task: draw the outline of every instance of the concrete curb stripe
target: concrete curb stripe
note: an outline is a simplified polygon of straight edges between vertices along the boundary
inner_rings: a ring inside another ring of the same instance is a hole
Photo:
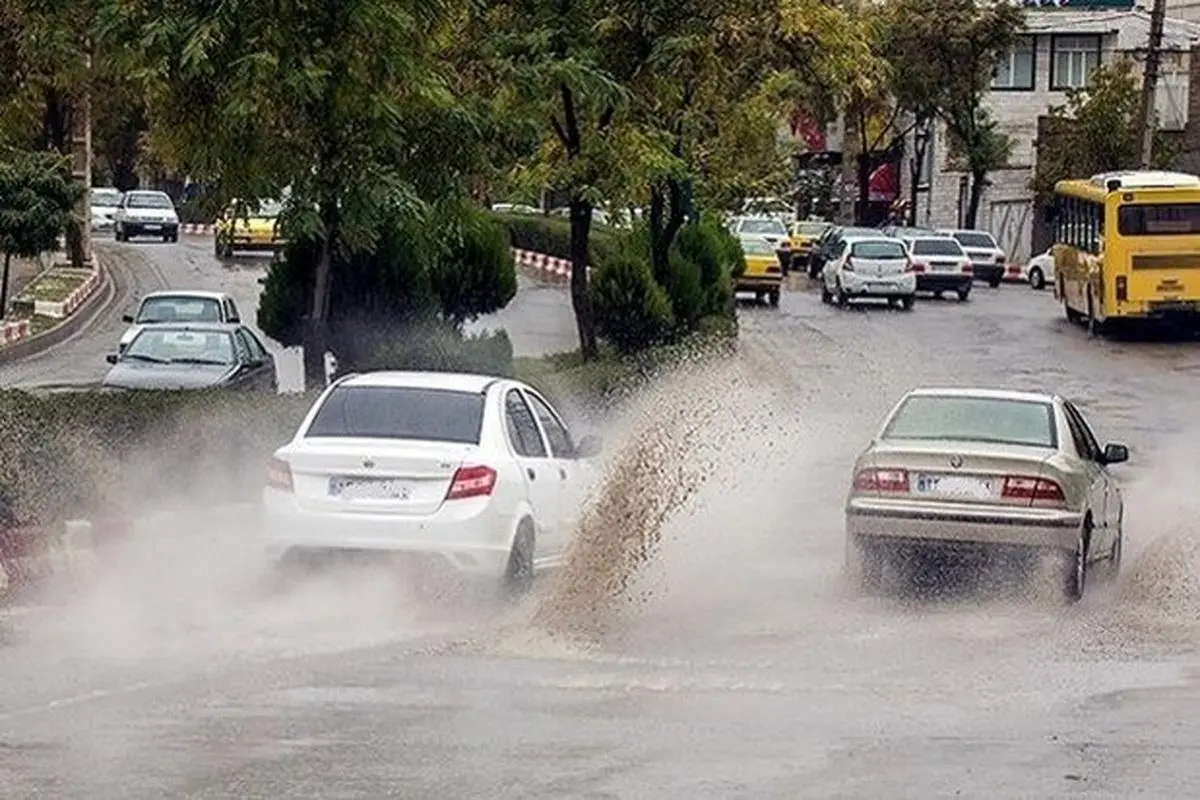
[[[210,224],[190,224],[181,224],[181,232],[188,235],[213,235],[214,231],[214,226]]]
[[[81,285],[70,294],[65,300],[58,302],[43,301],[39,300],[35,302],[35,313],[58,319],[63,319],[70,316],[87,300],[100,284],[100,271],[92,269]],[[79,270],[67,270],[63,270],[77,275]]]
[[[11,344],[25,339],[29,334],[30,326],[29,319],[2,323],[0,330],[0,343],[7,344]]]
[[[546,273],[554,277],[569,278],[572,272],[571,261],[532,251],[513,248],[514,259],[518,265],[529,267]],[[588,267],[589,275],[592,269]]]

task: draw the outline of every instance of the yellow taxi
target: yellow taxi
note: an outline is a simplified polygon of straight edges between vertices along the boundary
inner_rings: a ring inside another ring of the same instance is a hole
[[[793,258],[797,261],[803,262],[807,260],[815,244],[828,229],[832,227],[832,223],[822,220],[805,220],[792,223],[790,231],[790,241]]]
[[[745,270],[735,281],[735,292],[754,292],[759,302],[766,296],[771,306],[778,306],[783,280],[783,273],[780,253],[774,245],[764,239],[745,239],[741,242],[745,263]]]
[[[254,208],[247,208],[245,204],[235,201],[217,221],[214,230],[214,249],[218,258],[231,258],[235,251],[267,251],[274,252],[282,248],[285,242],[279,233],[279,218],[283,205],[276,201],[262,201]]]

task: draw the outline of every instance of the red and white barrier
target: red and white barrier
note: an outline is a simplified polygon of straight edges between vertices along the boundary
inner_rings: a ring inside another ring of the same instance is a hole
[[[28,319],[5,322],[0,327],[0,344],[4,345],[16,343],[26,338],[29,334],[30,328],[30,323]]]
[[[189,224],[180,224],[180,232],[187,235],[195,235],[206,236],[213,235],[214,231],[214,226],[210,224]]]
[[[514,257],[518,265],[534,269],[554,278],[567,279],[571,276],[572,266],[569,260],[559,258],[536,252],[513,248]],[[590,266],[588,270],[590,274]]]

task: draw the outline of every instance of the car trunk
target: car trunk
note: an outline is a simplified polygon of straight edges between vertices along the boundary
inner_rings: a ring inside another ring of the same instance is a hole
[[[892,440],[878,443],[871,454],[875,469],[903,469],[908,471],[908,498],[940,502],[1029,506],[1029,498],[1002,496],[1005,476],[1045,477],[1045,462],[1055,454],[1051,448],[985,443],[911,440]]]
[[[778,256],[755,255],[745,256],[745,277],[781,277],[782,271]]]
[[[902,274],[906,271],[909,262],[907,257],[899,256],[888,258],[880,258],[856,256],[851,256],[847,259],[847,263],[854,273],[869,277],[877,277],[894,276]]]
[[[295,495],[301,504],[311,510],[422,516],[434,513],[441,507],[458,468],[478,450],[478,446],[454,443],[358,438],[311,437],[306,439],[302,448],[281,454],[291,467]]]

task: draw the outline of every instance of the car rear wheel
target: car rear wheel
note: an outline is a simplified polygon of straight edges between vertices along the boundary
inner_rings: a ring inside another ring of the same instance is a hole
[[[956,290],[957,297],[960,302],[964,302],[969,299],[970,291],[970,287]]]
[[[1040,291],[1045,288],[1046,283],[1044,275],[1040,268],[1034,267],[1029,271],[1029,282],[1032,289]]]
[[[988,284],[990,288],[998,288],[1001,284],[1001,277],[996,277],[988,279]]]
[[[836,294],[836,302],[839,307],[846,307],[849,303],[849,299],[848,295],[839,283]]]
[[[844,570],[852,585],[858,592],[869,595],[877,594],[883,589],[884,566],[886,551],[865,537],[857,536],[848,536],[846,540]]]
[[[899,299],[899,302],[903,310],[910,311],[914,308],[915,302],[915,296],[904,296]]]
[[[780,289],[775,289],[768,293],[768,301],[771,307],[776,307],[779,305],[780,299]]]
[[[532,588],[534,573],[535,536],[532,522],[527,519],[520,524],[511,549],[503,581],[504,589],[511,598],[516,599],[525,595]]]
[[[1087,551],[1090,538],[1090,522],[1089,527],[1085,529],[1073,552],[1070,552],[1065,560],[1063,579],[1063,592],[1065,601],[1069,604],[1077,603],[1085,594],[1088,568],[1087,561]]]

